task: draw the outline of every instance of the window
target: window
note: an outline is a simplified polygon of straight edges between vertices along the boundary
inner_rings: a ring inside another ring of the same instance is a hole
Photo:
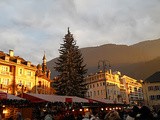
[[[153,86],[149,86],[148,88],[148,92],[149,91],[153,90]]]
[[[26,86],[29,87],[31,87],[31,82],[26,82]]]
[[[103,90],[101,90],[101,95],[103,95]]]
[[[103,82],[103,87],[105,84],[105,82]]]
[[[153,95],[151,95],[150,98],[150,100],[155,100],[155,96]]]
[[[89,97],[89,92],[87,92],[87,97]]]
[[[99,94],[99,89],[97,92],[98,96]]]
[[[2,66],[2,71],[9,72],[9,67],[7,66]]]
[[[140,88],[138,88],[138,92],[141,92],[143,90]]]
[[[110,94],[110,90],[108,88],[107,90],[108,94]]]
[[[160,95],[157,95],[157,100],[160,100]]]
[[[92,96],[92,92],[90,92],[90,96]]]
[[[41,87],[41,81],[38,81],[38,87]]]
[[[27,76],[31,76],[31,71],[28,70],[27,72]]]
[[[154,89],[155,90],[159,90],[159,86],[155,86]]]
[[[19,70],[19,74],[22,74],[23,73],[23,69],[21,67]]]
[[[3,82],[4,85],[8,85],[9,83],[9,79],[4,79]]]
[[[89,89],[89,85],[87,85],[88,90]]]
[[[96,92],[94,90],[94,96],[96,96]]]
[[[137,88],[135,87],[134,86],[134,91],[137,92]]]

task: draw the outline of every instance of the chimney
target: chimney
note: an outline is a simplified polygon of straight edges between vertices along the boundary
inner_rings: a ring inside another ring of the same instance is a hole
[[[14,51],[13,50],[9,50],[9,54],[11,58],[12,57],[14,56]]]

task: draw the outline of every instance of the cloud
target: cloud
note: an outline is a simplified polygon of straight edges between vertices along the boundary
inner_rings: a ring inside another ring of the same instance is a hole
[[[18,55],[30,61],[35,64],[41,63],[44,52],[45,51],[47,57],[47,61],[59,56],[58,49],[60,48],[60,44],[63,43],[63,38],[67,31],[67,27],[70,27],[71,32],[74,36],[78,46],[81,48],[84,47],[97,46],[103,44],[111,43],[120,44],[126,44],[130,45],[138,42],[150,39],[155,39],[160,37],[159,33],[160,29],[160,18],[159,14],[160,8],[159,9],[160,1],[158,0],[133,0],[135,1],[127,0],[120,1],[118,0],[56,0],[42,0],[37,2],[37,0],[20,0],[22,1],[14,0],[7,0],[3,1],[0,1],[0,37],[1,41],[0,42],[1,50],[6,52],[10,49],[14,49],[16,55]]]

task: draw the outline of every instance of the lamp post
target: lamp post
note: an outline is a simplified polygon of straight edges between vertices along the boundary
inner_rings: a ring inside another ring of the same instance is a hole
[[[36,80],[37,73],[35,73],[35,95],[37,92]]]
[[[24,90],[24,86],[20,80],[20,84],[19,82],[18,86],[21,87],[21,97],[23,97]]]
[[[102,64],[102,72],[104,73],[104,77],[105,87],[105,98],[107,99],[108,98],[107,93],[107,87],[105,74],[106,70],[107,62],[109,66],[110,69],[110,62],[107,60],[99,60],[98,63],[98,70]]]

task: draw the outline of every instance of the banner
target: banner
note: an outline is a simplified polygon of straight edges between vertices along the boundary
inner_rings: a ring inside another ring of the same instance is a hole
[[[72,98],[67,98],[66,97],[65,102],[72,103]]]

